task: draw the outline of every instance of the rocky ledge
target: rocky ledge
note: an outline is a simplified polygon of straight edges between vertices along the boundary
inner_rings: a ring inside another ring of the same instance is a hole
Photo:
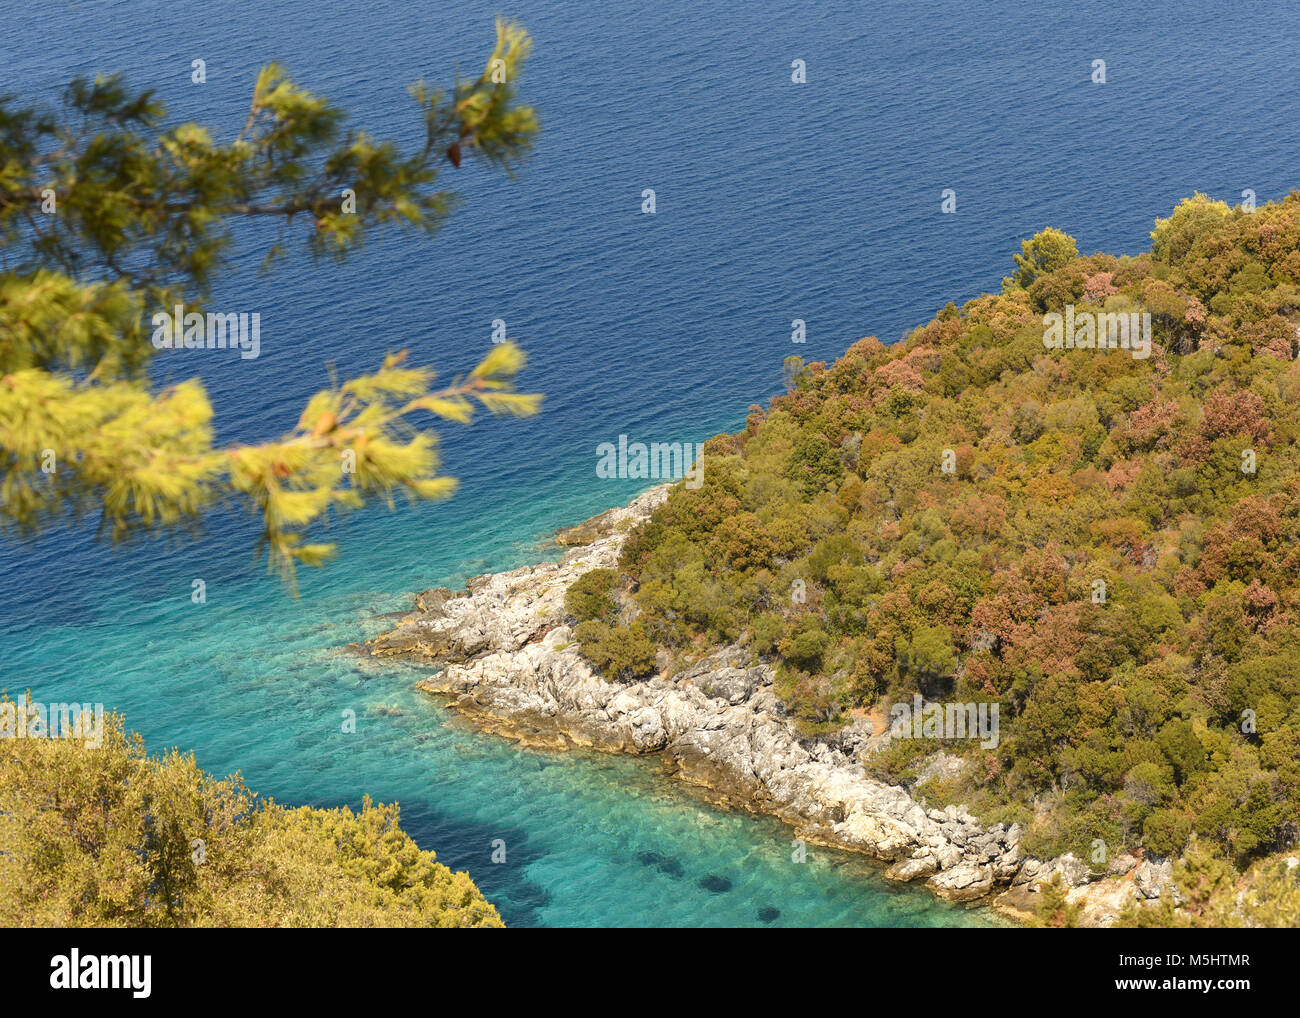
[[[964,808],[926,809],[905,789],[873,780],[858,761],[879,739],[864,718],[828,739],[801,739],[786,720],[774,694],[772,668],[752,661],[746,648],[728,646],[676,675],[662,672],[642,682],[612,683],[597,675],[579,654],[565,616],[564,593],[587,570],[615,566],[627,531],[665,499],[669,486],[661,486],[556,537],[570,548],[561,560],[471,579],[462,593],[442,588],[416,595],[416,611],[365,646],[372,655],[425,662],[442,668],[418,684],[486,729],[531,745],[559,749],[575,745],[638,755],[657,754],[672,775],[704,788],[720,804],[781,817],[806,841],[864,853],[889,864],[884,876],[899,883],[923,879],[934,892],[953,901],[990,903],[1021,921],[1031,915],[1039,883],[1058,873],[1088,925],[1108,925],[1129,898],[1156,896],[1168,880],[1168,868],[1120,856],[1106,880],[1071,855],[1044,862],[1021,853],[1018,825],[981,826]]]

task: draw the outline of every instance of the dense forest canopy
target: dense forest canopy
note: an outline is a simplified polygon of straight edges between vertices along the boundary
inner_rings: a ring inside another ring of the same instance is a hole
[[[1021,820],[1030,852],[1091,854],[1094,843],[1174,856],[1195,839],[1238,866],[1294,843],[1300,828],[1300,491],[1300,367],[1300,191],[1252,212],[1196,195],[1154,226],[1151,250],[1138,256],[1080,255],[1072,238],[1051,229],[1025,242],[1002,292],[946,308],[895,346],[863,338],[833,365],[794,363],[792,391],[751,412],[743,432],[715,437],[705,446],[703,487],[678,489],[625,546],[621,584],[594,578],[569,603],[590,656],[613,677],[651,671],[657,644],[680,665],[730,641],[777,662],[781,701],[806,733],[831,735],[858,715],[912,699],[998,703],[1002,734],[997,747],[946,743],[968,758],[962,776],[926,784],[930,797],[966,802],[989,819]],[[1063,312],[1077,316],[1150,315],[1150,356],[1129,349],[1049,348],[1046,325]],[[885,777],[909,776],[935,742],[899,739],[868,763]]]

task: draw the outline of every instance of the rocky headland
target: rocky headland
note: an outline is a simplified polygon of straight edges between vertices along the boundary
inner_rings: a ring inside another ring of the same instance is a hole
[[[704,788],[717,804],[780,817],[806,842],[865,853],[888,865],[884,877],[898,882],[923,881],[934,892],[953,901],[986,903],[1022,922],[1032,915],[1040,884],[1058,874],[1087,926],[1109,926],[1129,899],[1156,897],[1169,886],[1169,864],[1118,855],[1101,875],[1072,854],[1042,861],[1021,852],[1019,825],[982,825],[961,806],[927,810],[908,789],[873,780],[860,761],[890,738],[864,717],[829,738],[801,738],[786,719],[773,690],[773,669],[740,646],[726,647],[690,667],[670,674],[663,656],[658,674],[639,682],[608,682],[581,657],[565,617],[564,594],[577,577],[592,569],[615,567],[626,533],[667,497],[666,484],[556,536],[569,549],[560,560],[470,579],[462,593],[443,588],[418,593],[414,612],[364,647],[375,658],[398,657],[440,668],[418,684],[485,729],[535,747],[558,749],[580,746],[611,752],[658,756],[671,775]],[[961,762],[938,751],[919,779]]]

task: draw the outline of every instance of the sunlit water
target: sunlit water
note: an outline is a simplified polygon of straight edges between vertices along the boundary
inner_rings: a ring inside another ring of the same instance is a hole
[[[535,157],[513,184],[470,166],[449,178],[467,200],[439,238],[380,237],[344,266],[295,259],[266,279],[255,268],[270,234],[247,228],[212,306],[262,314],[262,356],[250,362],[216,350],[159,359],[159,378],[204,377],[225,439],[270,437],[290,427],[333,361],[345,378],[374,367],[387,349],[410,347],[413,361],[461,373],[487,350],[492,319],[503,318],[534,360],[523,382],[549,396],[541,418],[442,428],[447,469],[464,485],[450,504],[368,511],[333,528],[343,555],[292,600],[253,563],[254,529],[248,519],[222,514],[200,541],[153,541],[111,554],[80,527],[0,550],[3,687],[47,700],[101,701],[122,711],[153,748],[190,747],[206,770],[243,773],[252,788],[291,803],[358,804],[363,794],[401,802],[405,828],[452,867],[467,869],[512,925],[952,925],[988,922],[986,914],[940,904],[921,889],[892,889],[864,859],[813,848],[805,864],[791,862],[791,832],[774,821],[717,811],[658,774],[654,761],[526,751],[473,731],[412,688],[418,673],[361,663],[338,649],[382,629],[381,614],[409,607],[409,592],[557,554],[548,534],[631,497],[639,483],[596,480],[594,445],[605,440],[696,441],[742,424],[747,406],[776,392],[787,353],[828,360],[866,333],[892,340],[943,305],[997,286],[1020,239],[1051,223],[1076,235],[1083,250],[1141,251],[1153,219],[1196,188],[1236,202],[1248,187],[1263,201],[1292,187],[1300,133],[1288,91],[1300,72],[1294,6],[1275,6],[1255,32],[1208,2],[1127,9],[1081,3],[1052,16],[1022,4],[978,5],[702,5],[674,0],[661,5],[510,4],[538,41],[522,92],[540,106],[545,130]],[[414,77],[478,71],[497,3],[411,4],[404,14],[371,0],[266,0],[260,3],[89,2],[33,5],[4,0],[0,90],[42,100],[78,71],[124,70],[184,116],[237,132],[257,66],[273,59],[350,110],[369,131],[414,143],[417,119],[403,89]],[[789,84],[791,59],[808,61],[808,85]],[[941,189],[957,190],[958,213],[939,214]],[[1108,84],[1087,81],[1096,57],[1108,60]],[[639,214],[644,187],[658,193],[657,215]],[[791,319],[807,321],[808,343],[790,344]],[[193,59],[207,60],[207,84],[189,83]],[[194,578],[206,581],[207,605],[190,602]],[[358,712],[357,734],[342,733],[343,711]],[[506,863],[490,862],[494,840],[505,842]]]

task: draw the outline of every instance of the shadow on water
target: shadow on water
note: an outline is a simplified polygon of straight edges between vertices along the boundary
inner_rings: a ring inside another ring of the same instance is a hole
[[[523,928],[543,926],[540,912],[551,902],[552,896],[547,890],[524,876],[532,865],[546,854],[532,844],[525,829],[472,823],[439,810],[427,802],[407,798],[401,804],[400,820],[402,828],[422,847],[439,846],[435,851],[439,862],[455,872],[467,872],[484,896],[496,906],[509,927]],[[357,804],[333,799],[315,801],[308,804],[322,808],[336,808],[345,805],[355,809]],[[499,862],[493,862],[493,851],[498,851]]]

